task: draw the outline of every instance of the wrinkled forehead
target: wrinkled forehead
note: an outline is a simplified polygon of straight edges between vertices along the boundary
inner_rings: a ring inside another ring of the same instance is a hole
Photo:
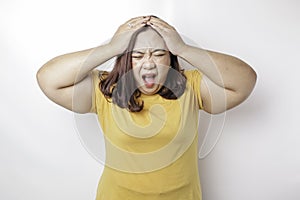
[[[140,33],[139,34],[137,37],[133,50],[139,50],[156,49],[161,49],[168,50],[164,40],[163,39],[157,32],[151,29],[147,29],[147,30]]]

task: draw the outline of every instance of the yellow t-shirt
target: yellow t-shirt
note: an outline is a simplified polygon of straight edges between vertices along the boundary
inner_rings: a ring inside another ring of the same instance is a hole
[[[92,110],[96,112],[105,137],[105,141],[106,157],[104,170],[98,185],[97,196],[96,200],[201,200],[201,191],[198,170],[198,161],[197,157],[198,143],[198,112],[202,107],[200,91],[201,74],[196,70],[184,71],[187,81],[185,92],[176,100],[171,100],[165,99],[159,95],[146,95],[142,94],[139,98],[144,101],[144,107],[142,111],[133,113],[119,107],[104,97],[102,93],[99,89],[99,71],[94,69],[93,74],[94,86],[93,103]]]

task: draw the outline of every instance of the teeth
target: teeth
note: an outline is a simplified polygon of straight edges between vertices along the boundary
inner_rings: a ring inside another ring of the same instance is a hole
[[[157,75],[153,74],[146,74],[142,75],[142,77],[144,81],[145,86],[149,88],[153,87],[153,86],[155,83],[155,76]]]
[[[148,78],[154,78],[156,76],[152,74],[147,74],[142,76],[143,79]]]

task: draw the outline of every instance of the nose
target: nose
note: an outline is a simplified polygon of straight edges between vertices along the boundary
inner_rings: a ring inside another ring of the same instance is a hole
[[[141,66],[145,69],[150,70],[156,67],[156,65],[154,61],[153,61],[151,57],[149,57],[145,59],[143,63],[143,66]]]

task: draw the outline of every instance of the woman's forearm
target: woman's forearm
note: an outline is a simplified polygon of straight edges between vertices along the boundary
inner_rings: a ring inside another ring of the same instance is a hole
[[[107,45],[103,45],[97,47],[85,50],[67,54],[61,55],[52,59],[46,63],[41,67],[37,73],[37,76],[40,83],[45,84],[49,87],[56,89],[67,87],[74,85],[79,82],[85,77],[86,77],[89,72],[99,65],[105,62],[111,58],[115,56],[115,52]]]
[[[184,49],[178,56],[182,58],[198,69],[204,74],[212,81],[219,86],[229,90],[236,91],[246,90],[252,86],[255,82],[256,78],[256,74],[252,68],[247,64],[241,60],[235,57],[228,55],[216,52],[210,51],[187,45]]]

